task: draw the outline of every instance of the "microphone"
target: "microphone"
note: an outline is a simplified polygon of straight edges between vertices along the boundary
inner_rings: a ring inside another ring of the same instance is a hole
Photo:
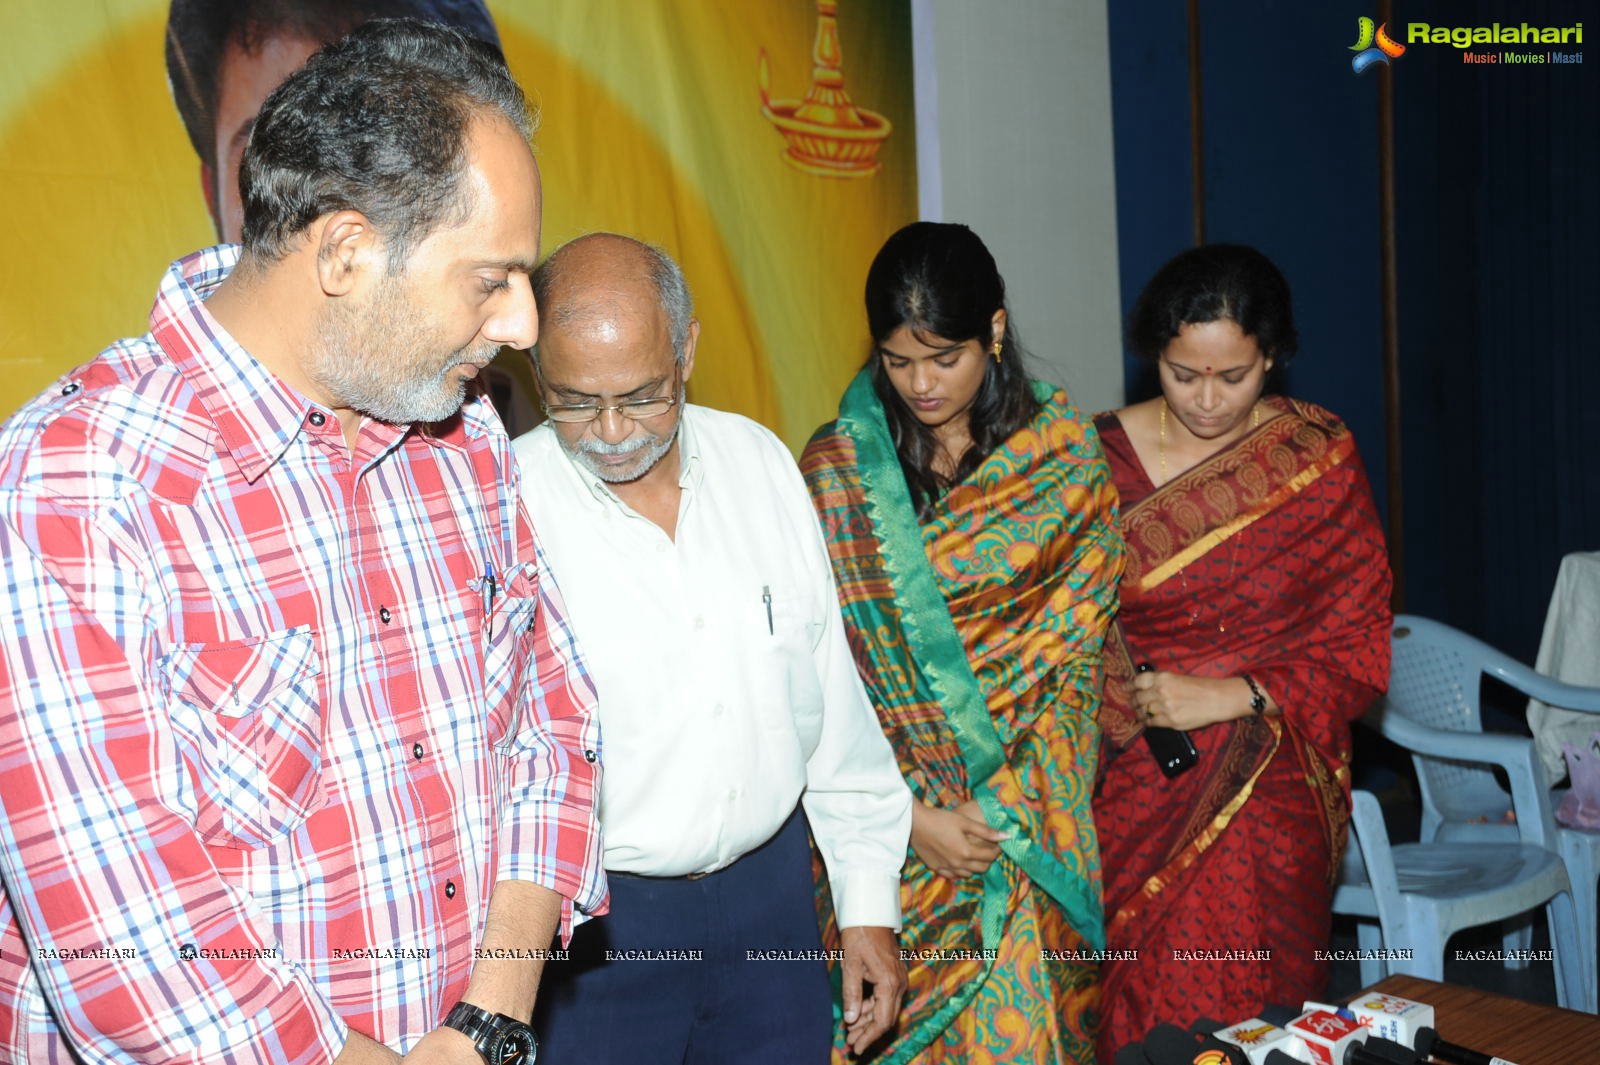
[[[1352,1045],[1364,1042],[1369,1036],[1369,1030],[1355,1022],[1326,1011],[1313,1011],[1296,1018],[1286,1030],[1298,1038],[1307,1050],[1307,1060],[1315,1065],[1354,1065],[1350,1056]],[[1362,1060],[1358,1065],[1374,1065]]]
[[[1371,1039],[1364,1043],[1353,1043],[1344,1049],[1343,1065],[1397,1065],[1396,1060],[1385,1054],[1368,1049]],[[1399,1065],[1414,1065],[1419,1059],[1415,1052],[1407,1051],[1407,1057],[1400,1059]]]
[[[1257,1016],[1266,1023],[1279,1028],[1285,1028],[1302,1014],[1303,1010],[1297,1010],[1287,1006],[1267,1004],[1263,1006]]]
[[[1296,1048],[1297,1039],[1280,1025],[1272,1024],[1261,1018],[1253,1018],[1213,1032],[1213,1038],[1231,1046],[1238,1047],[1244,1054],[1250,1065],[1266,1065],[1268,1051],[1275,1049],[1292,1052]]]
[[[1364,1050],[1374,1059],[1394,1065],[1417,1065],[1421,1062],[1423,1055],[1401,1043],[1378,1036],[1369,1036],[1363,1045]]]
[[[1468,1048],[1449,1043],[1439,1038],[1436,1030],[1426,1026],[1419,1029],[1416,1038],[1416,1049],[1419,1054],[1428,1055],[1452,1065],[1516,1065],[1505,1059]]]
[[[1193,1034],[1172,1024],[1160,1024],[1151,1029],[1143,1043],[1145,1056],[1152,1065],[1249,1065],[1238,1049],[1214,1040],[1203,1043]]]
[[[1121,1047],[1116,1053],[1114,1060],[1114,1065],[1150,1065],[1149,1060],[1145,1055],[1141,1043],[1135,1042]]]

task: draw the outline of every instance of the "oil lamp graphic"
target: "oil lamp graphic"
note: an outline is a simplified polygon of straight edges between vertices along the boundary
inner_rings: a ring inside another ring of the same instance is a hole
[[[867,177],[877,172],[881,166],[877,159],[878,150],[893,128],[886,116],[854,105],[845,89],[837,21],[838,0],[817,0],[817,32],[814,44],[812,82],[804,100],[771,100],[769,63],[765,48],[760,51],[759,84],[763,115],[782,135],[786,144],[783,157],[793,167],[809,174],[836,177]]]

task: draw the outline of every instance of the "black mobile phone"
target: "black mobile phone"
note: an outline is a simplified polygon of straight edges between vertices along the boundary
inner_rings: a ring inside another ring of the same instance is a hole
[[[1148,726],[1142,731],[1145,744],[1166,778],[1175,778],[1195,765],[1198,759],[1198,753],[1191,739],[1185,731],[1165,727]],[[1135,668],[1136,673],[1151,672],[1155,668],[1148,662],[1138,664]]]

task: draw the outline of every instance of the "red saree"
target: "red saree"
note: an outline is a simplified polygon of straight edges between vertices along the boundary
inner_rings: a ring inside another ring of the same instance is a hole
[[[1129,556],[1118,628],[1107,642],[1101,722],[1107,745],[1094,807],[1103,860],[1108,949],[1116,959],[1102,966],[1102,1061],[1158,1023],[1249,1019],[1266,1003],[1297,1005],[1326,987],[1331,889],[1347,834],[1351,723],[1386,686],[1389,662],[1390,582],[1382,533],[1353,439],[1336,417],[1312,405],[1275,397],[1262,402],[1269,419],[1215,456],[1157,489],[1152,485],[1114,413],[1097,420],[1121,503]],[[1279,714],[1212,725],[1189,733],[1200,753],[1198,764],[1174,780],[1165,779],[1144,747],[1128,693],[1133,664],[1145,661],[1164,671],[1219,678],[1249,672],[1283,709]]]

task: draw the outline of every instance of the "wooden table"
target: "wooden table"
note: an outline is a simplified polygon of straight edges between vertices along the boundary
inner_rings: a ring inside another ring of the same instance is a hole
[[[1382,992],[1433,1005],[1439,1036],[1449,1042],[1506,1059],[1519,1065],[1571,1065],[1600,1061],[1600,1017],[1456,985],[1446,984],[1411,976],[1397,975],[1384,979],[1359,993]]]

